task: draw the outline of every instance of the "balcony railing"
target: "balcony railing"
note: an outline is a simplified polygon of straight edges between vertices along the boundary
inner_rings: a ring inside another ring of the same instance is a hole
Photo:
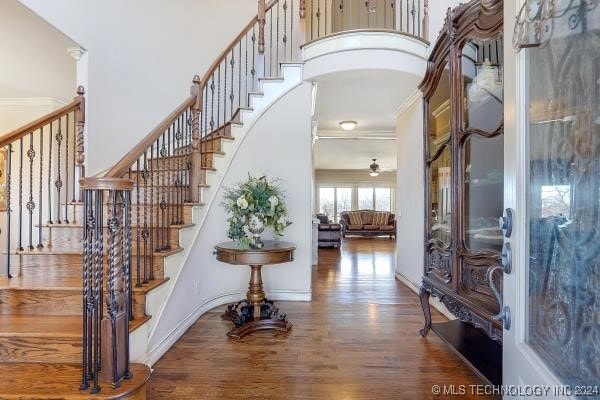
[[[386,30],[402,32],[427,40],[428,36],[429,0],[305,0],[307,24],[306,28],[307,40],[312,41],[337,33],[359,30]]]

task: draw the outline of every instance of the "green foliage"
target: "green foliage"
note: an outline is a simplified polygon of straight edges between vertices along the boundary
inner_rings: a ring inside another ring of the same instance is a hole
[[[248,180],[239,183],[234,187],[224,189],[224,196],[222,205],[229,214],[227,221],[227,236],[244,246],[261,247],[260,235],[266,227],[272,227],[275,238],[282,237],[284,229],[292,223],[287,220],[287,209],[284,202],[284,196],[280,188],[278,180],[270,180],[266,176],[254,177],[249,175]]]

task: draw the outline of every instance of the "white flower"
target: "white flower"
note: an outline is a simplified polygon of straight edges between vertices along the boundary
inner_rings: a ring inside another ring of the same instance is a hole
[[[227,199],[226,202],[225,202],[228,207],[230,207],[234,205],[234,204],[233,200],[229,199]]]
[[[250,217],[249,225],[252,230],[256,232],[257,231],[261,231],[263,228],[264,230],[264,225],[260,218],[258,216],[254,215],[252,215],[251,219]]]
[[[279,201],[278,197],[273,195],[274,196],[269,197],[268,201],[270,202],[272,208],[276,207],[279,203]]]
[[[248,203],[245,197],[242,196],[238,198],[236,204],[237,202],[237,206],[242,209],[246,209],[248,207]]]
[[[287,223],[288,221],[286,216],[284,215],[282,215],[277,221],[277,223],[284,226],[288,224]]]
[[[252,234],[248,225],[243,225],[242,229],[247,237],[251,237],[252,235]]]

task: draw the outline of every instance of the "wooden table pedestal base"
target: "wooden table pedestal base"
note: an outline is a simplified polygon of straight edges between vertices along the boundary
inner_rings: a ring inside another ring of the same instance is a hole
[[[293,324],[288,321],[285,314],[279,314],[279,309],[273,305],[273,301],[265,299],[259,304],[260,316],[257,318],[254,317],[255,311],[255,306],[249,300],[245,299],[242,301],[228,305],[227,309],[221,317],[234,323],[235,325],[227,334],[228,337],[238,340],[250,333],[261,330],[274,330],[286,332],[292,328]]]

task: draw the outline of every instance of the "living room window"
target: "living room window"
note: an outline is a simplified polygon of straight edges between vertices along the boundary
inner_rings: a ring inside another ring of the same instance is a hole
[[[319,212],[328,215],[334,222],[338,221],[340,212],[352,210],[352,187],[321,187],[319,190]]]
[[[358,209],[364,209],[382,211],[391,211],[392,205],[392,187],[358,187]]]

